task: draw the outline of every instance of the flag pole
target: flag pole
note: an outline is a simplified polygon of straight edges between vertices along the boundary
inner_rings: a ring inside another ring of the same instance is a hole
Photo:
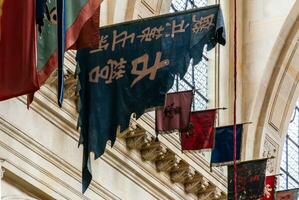
[[[58,84],[57,88],[58,96],[57,95],[58,100],[58,104],[61,109],[63,101],[64,95],[64,76],[63,67],[64,61],[65,41],[65,7],[64,0],[59,0],[61,1],[57,1],[57,12],[58,26],[57,28],[58,44]]]
[[[203,110],[192,111],[195,112],[202,112],[206,111],[219,110],[225,110],[228,108],[224,107],[219,107],[215,108],[211,108]]]
[[[202,111],[216,110],[226,110],[228,108],[224,107],[216,107],[218,108],[213,108],[205,110]]]
[[[227,108],[225,107],[219,107],[215,109],[219,110],[227,110]]]
[[[284,175],[281,173],[278,174],[270,175],[271,176],[275,176],[275,177]]]
[[[272,156],[271,157],[267,157],[258,159],[255,159],[243,161],[238,161],[235,163],[240,164],[256,161],[259,161],[264,160],[273,159],[276,157]]]
[[[241,123],[236,123],[236,125],[249,125],[253,123],[251,122],[245,122]],[[227,125],[215,127],[216,128],[222,128],[232,126],[234,126],[234,124],[230,125]]]
[[[236,160],[236,164],[241,164],[250,162],[264,160],[273,159],[276,157],[269,157],[265,158],[255,159],[242,161],[240,160]],[[234,165],[234,162],[233,161],[229,161],[227,162],[219,163],[212,165],[214,164],[210,163],[210,167],[214,167],[225,166],[230,166]]]
[[[233,104],[234,110],[234,126],[233,130],[234,136],[234,175],[234,199],[237,200],[238,200],[237,189],[237,165],[236,161],[237,155],[237,141],[236,120],[236,112],[237,90],[237,21],[236,23],[237,15],[237,8],[236,4],[237,2],[238,1],[234,0],[234,106]]]

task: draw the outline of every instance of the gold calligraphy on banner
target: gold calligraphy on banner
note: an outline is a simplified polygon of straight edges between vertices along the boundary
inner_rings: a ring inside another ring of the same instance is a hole
[[[194,23],[193,27],[192,28],[193,33],[196,33],[201,32],[205,30],[209,31],[208,30],[212,27],[216,25],[213,23],[214,19],[214,15],[212,14],[205,17],[201,17],[199,20],[194,14],[192,18],[192,19]]]
[[[0,42],[1,40],[1,19],[3,12],[3,8],[4,0],[0,0]]]
[[[132,81],[131,86],[132,88],[138,81],[142,80],[145,76],[149,75],[149,79],[151,80],[155,80],[156,74],[159,69],[164,67],[170,64],[170,63],[169,59],[161,60],[162,53],[160,52],[156,52],[156,54],[155,61],[153,66],[148,66],[149,56],[148,54],[145,54],[135,59],[131,62],[132,69],[131,70],[131,74],[138,76]],[[104,79],[106,84],[110,84],[114,81],[112,80],[117,80],[125,76],[126,71],[125,70],[127,62],[124,58],[120,58],[120,61],[109,59],[106,65],[102,68],[99,67],[101,66],[97,66],[90,71],[89,74],[89,82],[94,83],[98,83],[100,79]],[[138,69],[137,66],[142,63],[142,69]]]
[[[198,18],[196,15],[192,15],[192,19],[191,24],[187,23],[185,20],[175,21],[177,20],[172,20],[163,25],[154,26],[145,28],[139,33],[124,31],[113,30],[112,35],[99,35],[99,44],[98,48],[90,51],[90,54],[108,50],[115,51],[117,46],[119,45],[124,49],[128,43],[133,44],[138,38],[140,43],[145,42],[150,42],[161,39],[163,37],[167,38],[169,37],[174,38],[178,34],[186,32],[186,30],[190,25],[193,34],[197,34],[205,31],[209,31],[213,27],[215,26],[215,17],[214,13],[209,15]]]

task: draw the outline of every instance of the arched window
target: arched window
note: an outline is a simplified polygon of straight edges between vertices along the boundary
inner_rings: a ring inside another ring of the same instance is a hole
[[[172,89],[171,90],[172,92],[176,91],[189,90],[193,88],[196,89],[194,98],[194,102],[192,106],[192,110],[199,110],[207,108],[208,98],[208,60],[204,53],[203,59],[200,63],[193,67],[192,64],[189,68],[184,78],[180,80],[177,78]],[[170,11],[171,12],[183,11],[189,9],[200,7],[207,5],[208,0],[172,0]]]
[[[280,169],[282,176],[280,176],[280,189],[283,190],[288,189],[299,188],[299,101],[297,101],[297,104],[290,122],[287,133],[283,150],[282,157],[281,165]]]

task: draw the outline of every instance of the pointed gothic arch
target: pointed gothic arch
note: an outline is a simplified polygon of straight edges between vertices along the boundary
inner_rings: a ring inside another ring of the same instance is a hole
[[[257,124],[249,127],[246,131],[246,137],[243,142],[245,148],[243,154],[245,158],[250,159],[250,157],[257,158],[274,156],[276,158],[269,160],[268,169],[267,168],[268,173],[277,174],[280,170],[281,156],[288,126],[292,114],[297,100],[299,97],[299,18],[299,2],[296,0],[282,28],[271,53],[271,56],[263,73],[264,80],[259,89],[259,99],[253,107],[254,111],[251,119],[257,119]]]

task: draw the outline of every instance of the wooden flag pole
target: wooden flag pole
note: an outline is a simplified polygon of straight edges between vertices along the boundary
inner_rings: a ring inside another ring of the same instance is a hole
[[[236,161],[237,155],[237,139],[236,122],[236,112],[237,90],[237,21],[236,23],[237,17],[237,8],[236,4],[237,2],[238,1],[234,0],[234,195],[235,200],[238,200],[237,189],[237,165]]]

